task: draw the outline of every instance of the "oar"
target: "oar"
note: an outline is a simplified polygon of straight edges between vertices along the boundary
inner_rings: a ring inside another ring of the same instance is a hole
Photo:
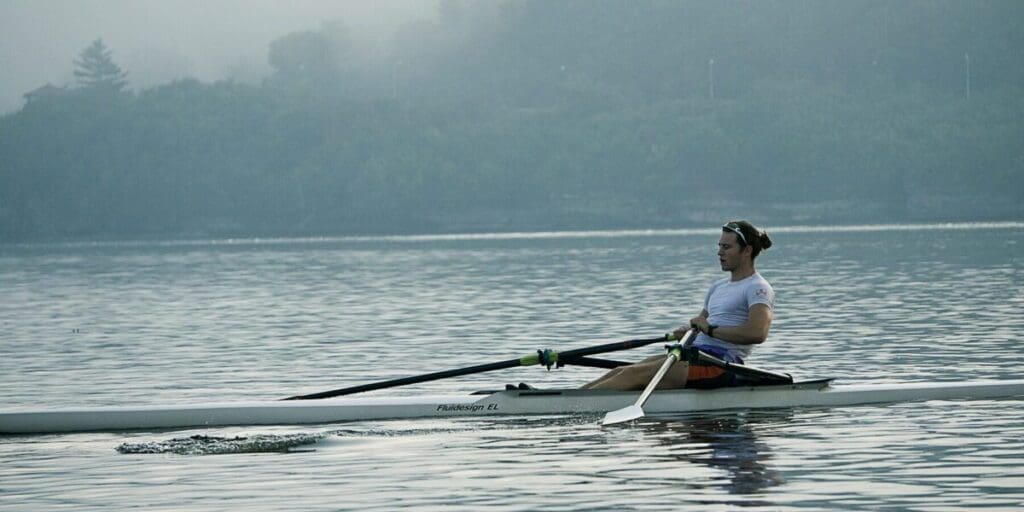
[[[673,364],[682,358],[682,348],[689,346],[697,332],[696,328],[691,328],[680,341],[682,342],[672,347],[665,361],[654,376],[638,399],[633,405],[607,413],[603,421],[602,425],[610,425],[634,420],[643,417],[645,413],[642,408],[654,390]]]
[[[595,358],[587,357],[574,357],[566,358],[563,354],[559,361],[559,366],[564,365],[569,365],[584,366],[598,368],[611,369],[632,364],[628,362]]]
[[[561,353],[549,350],[538,350],[537,353],[519,358],[473,366],[401,378],[327,391],[290,397],[283,400],[319,399],[424,382],[453,377],[509,368],[542,364],[549,368],[560,360],[569,364],[575,359],[590,355],[635,348],[658,342],[671,341],[675,337],[670,333],[657,338],[616,342],[566,351]]]

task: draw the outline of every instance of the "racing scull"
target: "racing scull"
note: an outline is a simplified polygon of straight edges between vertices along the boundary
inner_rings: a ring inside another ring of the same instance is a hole
[[[833,386],[831,378],[794,383],[792,376],[722,361],[684,343],[666,346],[671,355],[667,364],[679,358],[718,366],[736,375],[738,386],[709,390],[654,390],[655,380],[637,401],[637,392],[575,389],[510,389],[461,395],[433,395],[398,397],[349,397],[344,395],[518,366],[540,365],[550,367],[571,364],[610,368],[628,363],[588,357],[595,354],[623,350],[674,339],[670,334],[655,338],[612,343],[561,352],[542,350],[520,358],[309,394],[293,396],[283,400],[177,405],[44,408],[28,407],[0,409],[0,434],[34,434],[100,431],[206,428],[234,426],[315,424],[357,421],[398,419],[606,413],[629,407],[635,410],[612,415],[615,423],[644,416],[735,409],[840,406],[915,401],[974,398],[983,399],[1024,396],[1024,380],[912,383]]]
[[[488,417],[523,415],[601,414],[628,406],[636,400],[636,392],[582,390],[576,389],[526,390],[515,389],[476,394],[397,397],[342,397],[319,400],[265,401],[184,405],[106,407],[80,407],[53,409],[23,408],[0,410],[0,434],[36,434],[64,432],[207,428],[233,426],[319,424],[356,421],[423,418]],[[964,399],[987,399],[1024,396],[1024,380],[908,383],[833,386],[830,379],[787,384],[724,388],[711,390],[668,390],[655,392],[643,408],[648,416],[735,409],[848,406],[913,401]]]

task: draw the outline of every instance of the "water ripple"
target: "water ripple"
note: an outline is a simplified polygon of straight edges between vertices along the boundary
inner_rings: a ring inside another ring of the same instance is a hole
[[[69,406],[265,399],[516,357],[544,348],[567,349],[618,340],[656,336],[679,325],[698,311],[708,284],[720,277],[714,257],[715,230],[560,235],[35,245],[0,246],[0,351],[0,404]],[[775,510],[1008,510],[1024,508],[1024,402],[1012,399],[692,415],[641,421],[628,428],[602,429],[596,416],[373,422],[346,425],[0,437],[0,510],[116,508],[234,510],[391,510],[408,507],[453,510],[674,510],[689,508]],[[843,229],[792,228],[772,231],[777,244],[758,261],[778,293],[771,339],[756,349],[752,362],[802,378],[832,376],[845,383],[1017,378],[1024,359],[1019,333],[1024,332],[1024,258],[1015,251],[1024,227],[1015,224]],[[570,367],[559,370],[514,369],[377,392],[395,395],[467,391],[523,381],[544,387],[572,387],[593,378],[600,370]],[[118,446],[163,446],[194,436],[231,453],[218,457],[116,452]],[[317,440],[289,453],[250,453],[243,440]],[[662,350],[654,346],[616,358],[644,357]]]

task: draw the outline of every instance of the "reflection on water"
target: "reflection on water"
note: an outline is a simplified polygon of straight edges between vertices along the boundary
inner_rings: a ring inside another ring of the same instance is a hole
[[[772,450],[768,444],[759,439],[759,432],[771,431],[773,425],[786,423],[793,415],[788,408],[777,411],[753,411],[706,415],[661,416],[655,421],[640,421],[634,426],[656,439],[660,445],[667,447],[663,456],[690,463],[702,464],[712,469],[722,471],[726,476],[722,487],[728,492],[734,494],[751,494],[780,484],[785,481],[781,474],[771,468]]]

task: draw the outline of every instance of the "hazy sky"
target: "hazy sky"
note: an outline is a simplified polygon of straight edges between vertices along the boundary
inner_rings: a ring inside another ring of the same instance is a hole
[[[73,59],[93,40],[101,38],[112,51],[115,62],[127,70],[133,87],[154,85],[182,76],[193,76],[205,81],[222,78],[230,72],[242,78],[258,76],[267,70],[266,53],[270,41],[294,31],[319,29],[323,21],[342,20],[358,35],[385,41],[397,25],[415,19],[432,17],[435,13],[436,0],[12,0],[0,0],[0,113],[16,110],[23,104],[22,94],[45,84],[64,85],[72,82]]]

